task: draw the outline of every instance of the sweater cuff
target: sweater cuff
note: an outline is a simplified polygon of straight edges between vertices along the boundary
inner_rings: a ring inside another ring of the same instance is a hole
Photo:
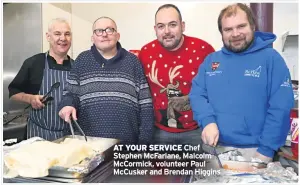
[[[75,108],[76,109],[77,109],[75,103],[74,105],[73,98],[71,97],[67,97],[63,99],[59,105],[58,108],[59,112],[63,107],[67,106],[71,106]]]
[[[212,123],[216,123],[216,121],[214,117],[215,116],[209,116],[203,119],[202,120],[201,122],[200,120],[201,125],[199,126],[202,126],[203,130],[208,124]]]
[[[265,146],[261,146],[257,149],[257,153],[258,152],[263,155],[268,157],[273,158],[273,157],[275,153],[275,151]]]

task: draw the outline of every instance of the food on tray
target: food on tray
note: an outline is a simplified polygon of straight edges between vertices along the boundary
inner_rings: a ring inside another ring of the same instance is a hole
[[[224,165],[223,166],[224,169],[229,169],[228,165],[226,164]]]
[[[20,176],[29,177],[37,177],[44,176],[48,175],[48,169],[57,163],[59,158],[58,152],[60,149],[59,145],[48,141],[40,141],[27,145],[23,146],[9,153],[8,155],[4,156],[4,162],[7,167],[11,170],[17,172]]]
[[[4,162],[8,169],[12,172],[9,173],[19,175],[25,177],[42,177],[48,175],[48,169],[54,166],[59,166],[67,168],[80,163],[84,158],[93,156],[96,152],[101,152],[112,146],[102,141],[88,141],[88,142],[78,139],[66,138],[64,141],[58,144],[53,142],[45,141],[39,141],[26,145],[24,145],[13,151],[4,156]]]
[[[235,162],[231,162],[233,163],[224,164],[223,167],[224,170],[229,170],[237,172],[252,172],[256,169],[253,166],[245,164],[241,165],[235,164]]]
[[[265,167],[264,164],[259,164],[263,162],[259,159],[251,157],[251,153],[249,156],[247,152],[246,155],[244,151],[244,156],[241,151],[236,150],[232,150],[230,151],[229,151],[219,154],[219,158],[221,159],[221,163],[223,164],[223,168],[226,170],[236,171],[241,172],[250,172],[254,171],[258,168],[263,168]]]
[[[72,143],[76,145],[77,144],[81,144],[90,146],[93,150],[99,153],[99,152],[103,152],[113,145],[115,144],[115,139],[104,138],[100,138],[97,140],[88,140],[87,142],[84,140],[80,140],[71,138],[67,138],[60,144],[68,144]]]
[[[69,139],[69,141],[60,143],[59,146],[61,146],[60,157],[58,160],[58,163],[54,165],[57,166],[65,167],[67,168],[79,163],[85,158],[93,155],[94,153],[94,151],[92,147],[84,141],[76,139]]]

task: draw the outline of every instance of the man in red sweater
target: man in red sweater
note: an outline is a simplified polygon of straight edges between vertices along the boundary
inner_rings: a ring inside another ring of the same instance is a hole
[[[193,116],[189,101],[188,95],[190,91],[192,79],[196,76],[199,66],[203,61],[206,56],[214,51],[213,47],[206,42],[200,39],[184,35],[185,27],[185,23],[182,19],[180,11],[174,4],[166,4],[159,7],[155,15],[155,24],[154,28],[156,33],[157,39],[143,46],[139,54],[139,58],[143,64],[144,69],[152,94],[155,112],[155,122],[156,128],[154,136],[154,142],[160,144],[187,144],[196,145],[201,144],[201,131],[197,124],[193,119]]]

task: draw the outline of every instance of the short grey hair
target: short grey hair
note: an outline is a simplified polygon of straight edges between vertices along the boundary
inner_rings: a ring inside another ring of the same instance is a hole
[[[61,23],[65,23],[70,26],[69,22],[65,19],[63,18],[57,18],[53,19],[49,22],[48,27],[48,32],[50,32],[53,26],[53,24],[57,23],[57,22]]]

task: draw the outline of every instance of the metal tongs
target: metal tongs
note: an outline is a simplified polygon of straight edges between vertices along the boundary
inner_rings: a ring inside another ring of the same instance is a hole
[[[81,134],[84,136],[86,142],[87,142],[87,138],[85,134],[81,128],[78,123],[75,119],[73,119],[72,115],[71,117],[71,121],[73,121]],[[73,138],[75,138],[74,129],[72,125],[74,124],[70,123],[69,124],[71,132]]]
[[[223,168],[223,166],[219,157],[216,151],[216,147],[214,145],[213,147],[213,155],[215,155],[215,157],[216,157],[220,168]]]
[[[202,143],[205,145],[209,147],[209,151],[208,152],[216,157],[218,164],[220,168],[223,168],[223,166],[220,159],[216,150],[216,146],[212,146],[207,144]]]
[[[54,83],[51,87],[51,88],[43,97],[41,101],[44,105],[45,104],[49,102],[54,100],[54,97],[50,96],[49,95],[60,86],[60,82],[58,82]],[[25,107],[22,114],[16,116],[10,120],[4,123],[3,125],[6,125],[15,120],[21,117],[23,117],[26,112],[27,109],[31,107],[31,104],[29,104],[29,105]]]

